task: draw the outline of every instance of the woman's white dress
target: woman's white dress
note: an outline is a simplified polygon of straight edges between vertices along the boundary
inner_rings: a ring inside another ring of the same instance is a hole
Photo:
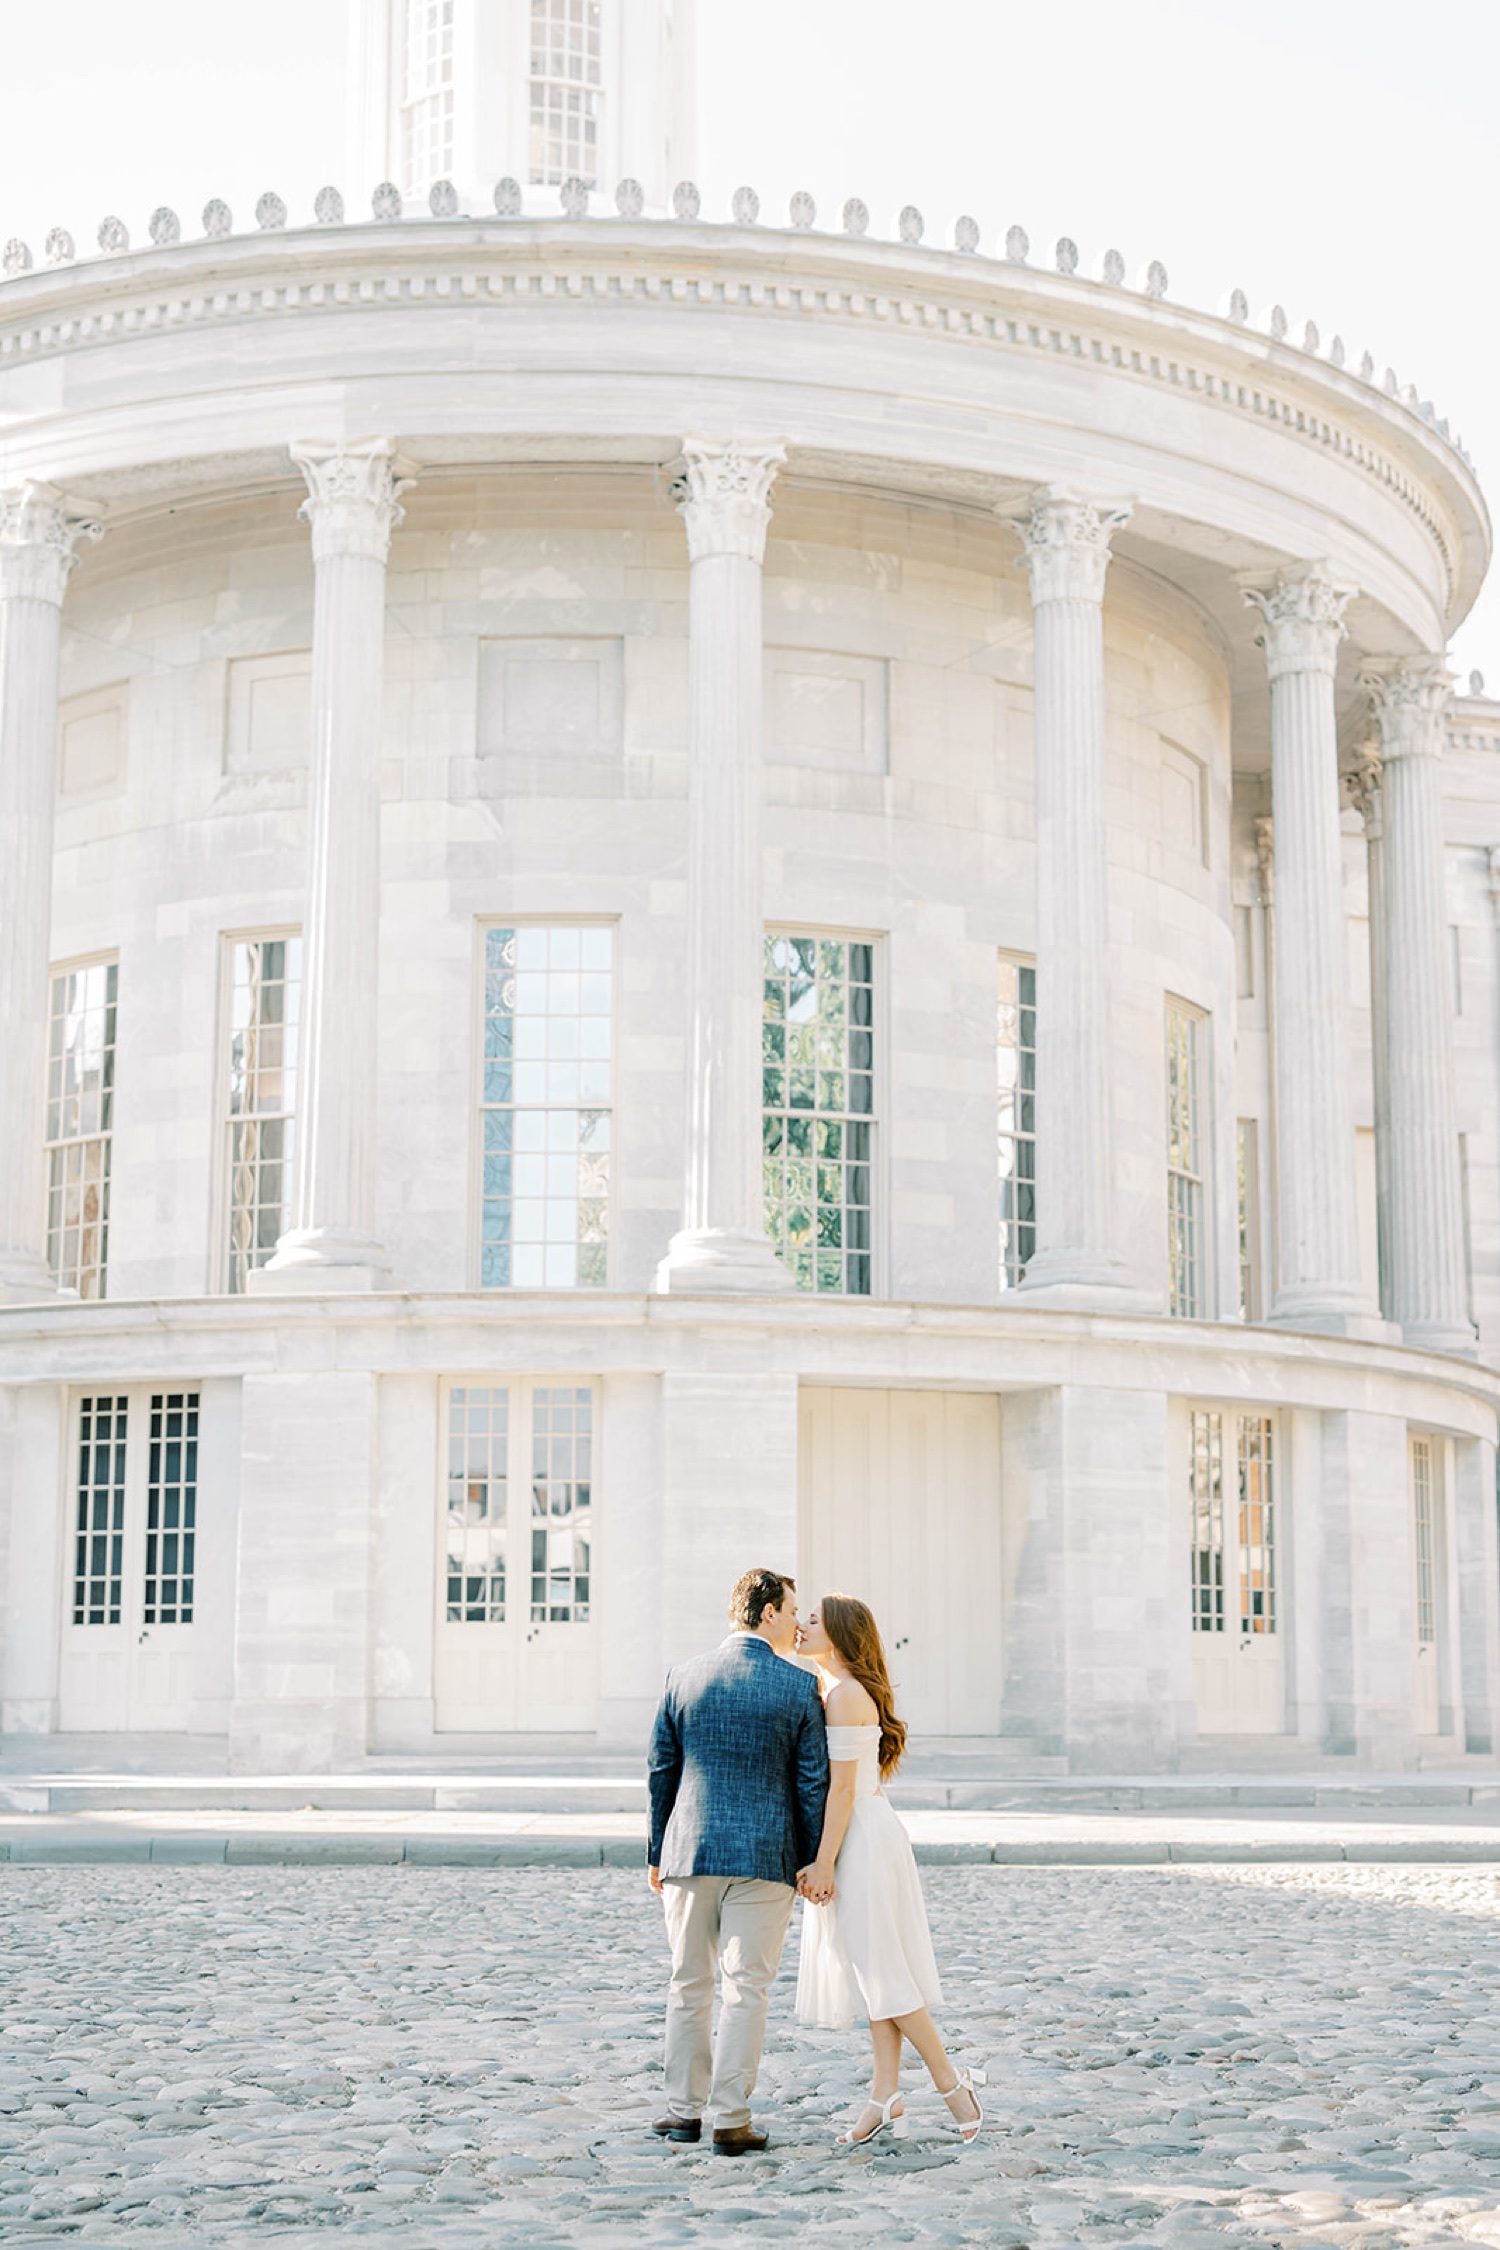
[[[848,1828],[836,1862],[836,1898],[826,1906],[804,1905],[795,2014],[802,2024],[848,2029],[861,2014],[873,2022],[940,2005],[942,1996],[916,1864],[906,1831],[880,1784],[878,1757],[880,1727],[873,1725],[828,1727],[828,1753],[832,1763],[857,1762],[855,1798]]]

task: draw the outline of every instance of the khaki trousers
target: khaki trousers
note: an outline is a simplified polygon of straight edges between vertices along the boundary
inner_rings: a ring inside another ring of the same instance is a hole
[[[664,1880],[665,1916],[673,1963],[666,2018],[665,2073],[667,2102],[672,2115],[698,2119],[707,2107],[718,2130],[747,2125],[762,2050],[770,1986],[778,1968],[796,1896],[792,1886],[760,1879],[703,1876]],[[723,1981],[717,2039],[711,2029],[716,1967]]]

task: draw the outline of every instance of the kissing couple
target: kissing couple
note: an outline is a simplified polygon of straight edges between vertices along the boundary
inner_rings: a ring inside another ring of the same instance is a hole
[[[849,2146],[908,2132],[899,2078],[904,2041],[916,2048],[965,2143],[975,2140],[984,2118],[974,2086],[985,2074],[953,2066],[929,2011],[943,1999],[911,1844],[883,1789],[903,1755],[907,1730],[895,1711],[881,1636],[866,1604],[834,1593],[799,1621],[791,1577],[757,1568],[740,1577],[729,1600],[730,1634],[718,1647],[673,1669],[656,1719],[648,1761],[650,1809],[649,1882],[663,1900],[672,1961],[665,2044],[666,2113],[653,2127],[667,2141],[697,2143],[708,2111],[714,2152],[732,2156],[765,2149],[769,2136],[752,2124],[751,2102],[763,2045],[768,2000],[798,1893],[806,1901],[796,1999],[798,2022],[839,2030],[867,2017],[874,2054],[870,2098],[836,2141]],[[712,2027],[716,1972],[722,1988],[717,2034]]]

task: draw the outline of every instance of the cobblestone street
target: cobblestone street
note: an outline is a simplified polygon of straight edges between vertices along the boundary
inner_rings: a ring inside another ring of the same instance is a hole
[[[651,2138],[666,1961],[658,1910],[633,1872],[178,1868],[0,1869],[6,1935],[0,1979],[0,2240],[310,2241],[338,2233],[424,2246],[732,2244],[746,2227],[800,2243],[1153,2244],[1500,2244],[1500,1873],[1457,1868],[953,1869],[926,1873],[954,2050],[988,2069],[992,2123],[974,2149],[959,2147],[932,2092],[912,2080],[912,2139],[883,2151],[834,2152],[831,2136],[866,2080],[863,2035],[801,2034],[790,2020],[795,1934],[776,1995],[756,2112],[773,2134],[768,2154],[732,2163]]]

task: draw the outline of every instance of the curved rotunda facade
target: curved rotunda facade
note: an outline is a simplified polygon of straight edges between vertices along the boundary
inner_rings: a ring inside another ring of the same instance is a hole
[[[1021,1770],[1129,1770],[1342,1759],[1384,1769],[1493,1756],[1500,1677],[1494,1513],[1500,1274],[1493,846],[1500,841],[1500,708],[1451,694],[1442,654],[1487,565],[1489,522],[1469,464],[1427,412],[1308,350],[1075,271],[795,226],[595,214],[580,188],[572,216],[407,216],[121,248],[0,284],[0,1487],[7,1729],[219,1736],[242,1767],[325,1769],[374,1752],[500,1751],[516,1733],[638,1738],[668,1663],[719,1629],[725,1587],[754,1560],[867,1594],[885,1622],[907,1714],[927,1738],[983,1737]]]

